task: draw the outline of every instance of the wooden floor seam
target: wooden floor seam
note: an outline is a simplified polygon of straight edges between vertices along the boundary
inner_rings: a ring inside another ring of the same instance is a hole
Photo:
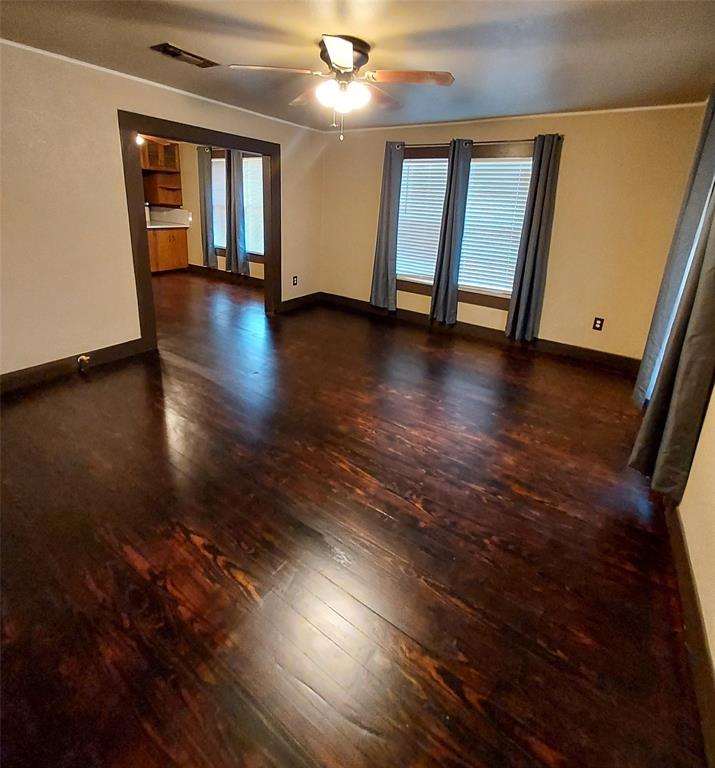
[[[86,375],[8,394],[2,402],[2,766],[210,767],[453,768],[521,766],[705,766],[675,573],[663,515],[650,502],[646,481],[626,465],[640,415],[630,402],[631,378],[619,372],[445,335],[323,306],[266,317],[260,290],[193,274],[167,274],[153,279],[160,355],[96,368]]]

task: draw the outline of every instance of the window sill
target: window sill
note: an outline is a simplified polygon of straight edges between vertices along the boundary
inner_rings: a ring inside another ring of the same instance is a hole
[[[511,297],[500,295],[480,292],[475,290],[468,290],[460,288],[458,292],[458,301],[463,303],[488,307],[508,311]],[[397,278],[397,290],[415,294],[431,296],[432,290],[432,284],[409,280],[401,279]]]
[[[265,255],[261,254],[248,253],[249,262],[258,263],[265,263]],[[224,257],[226,256],[226,252],[225,248],[215,247],[214,250],[217,256]]]

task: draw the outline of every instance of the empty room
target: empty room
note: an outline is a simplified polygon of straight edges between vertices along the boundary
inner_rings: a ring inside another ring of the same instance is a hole
[[[539,768],[704,768],[715,765],[715,98],[715,3],[706,1],[252,0],[5,0],[0,5],[0,599],[0,759],[4,768]]]

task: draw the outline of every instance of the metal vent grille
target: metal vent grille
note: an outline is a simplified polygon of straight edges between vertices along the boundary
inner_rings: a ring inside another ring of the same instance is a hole
[[[202,68],[207,68],[219,66],[217,62],[212,61],[206,58],[181,49],[167,42],[151,46],[150,48],[162,54],[186,63]]]

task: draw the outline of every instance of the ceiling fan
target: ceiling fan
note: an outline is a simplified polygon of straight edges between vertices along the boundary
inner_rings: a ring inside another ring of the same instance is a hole
[[[333,127],[337,127],[336,116],[340,121],[340,139],[343,139],[344,116],[353,110],[363,108],[372,98],[379,107],[398,107],[398,102],[377,84],[398,83],[449,86],[454,82],[453,74],[445,71],[393,70],[361,70],[369,61],[370,45],[362,39],[346,35],[323,35],[319,43],[320,57],[328,66],[328,71],[319,71],[303,68],[240,64],[229,64],[230,69],[270,71],[300,74],[321,78],[323,82],[306,90],[290,102],[291,106],[306,104],[311,98],[316,98],[322,105],[333,109]]]

